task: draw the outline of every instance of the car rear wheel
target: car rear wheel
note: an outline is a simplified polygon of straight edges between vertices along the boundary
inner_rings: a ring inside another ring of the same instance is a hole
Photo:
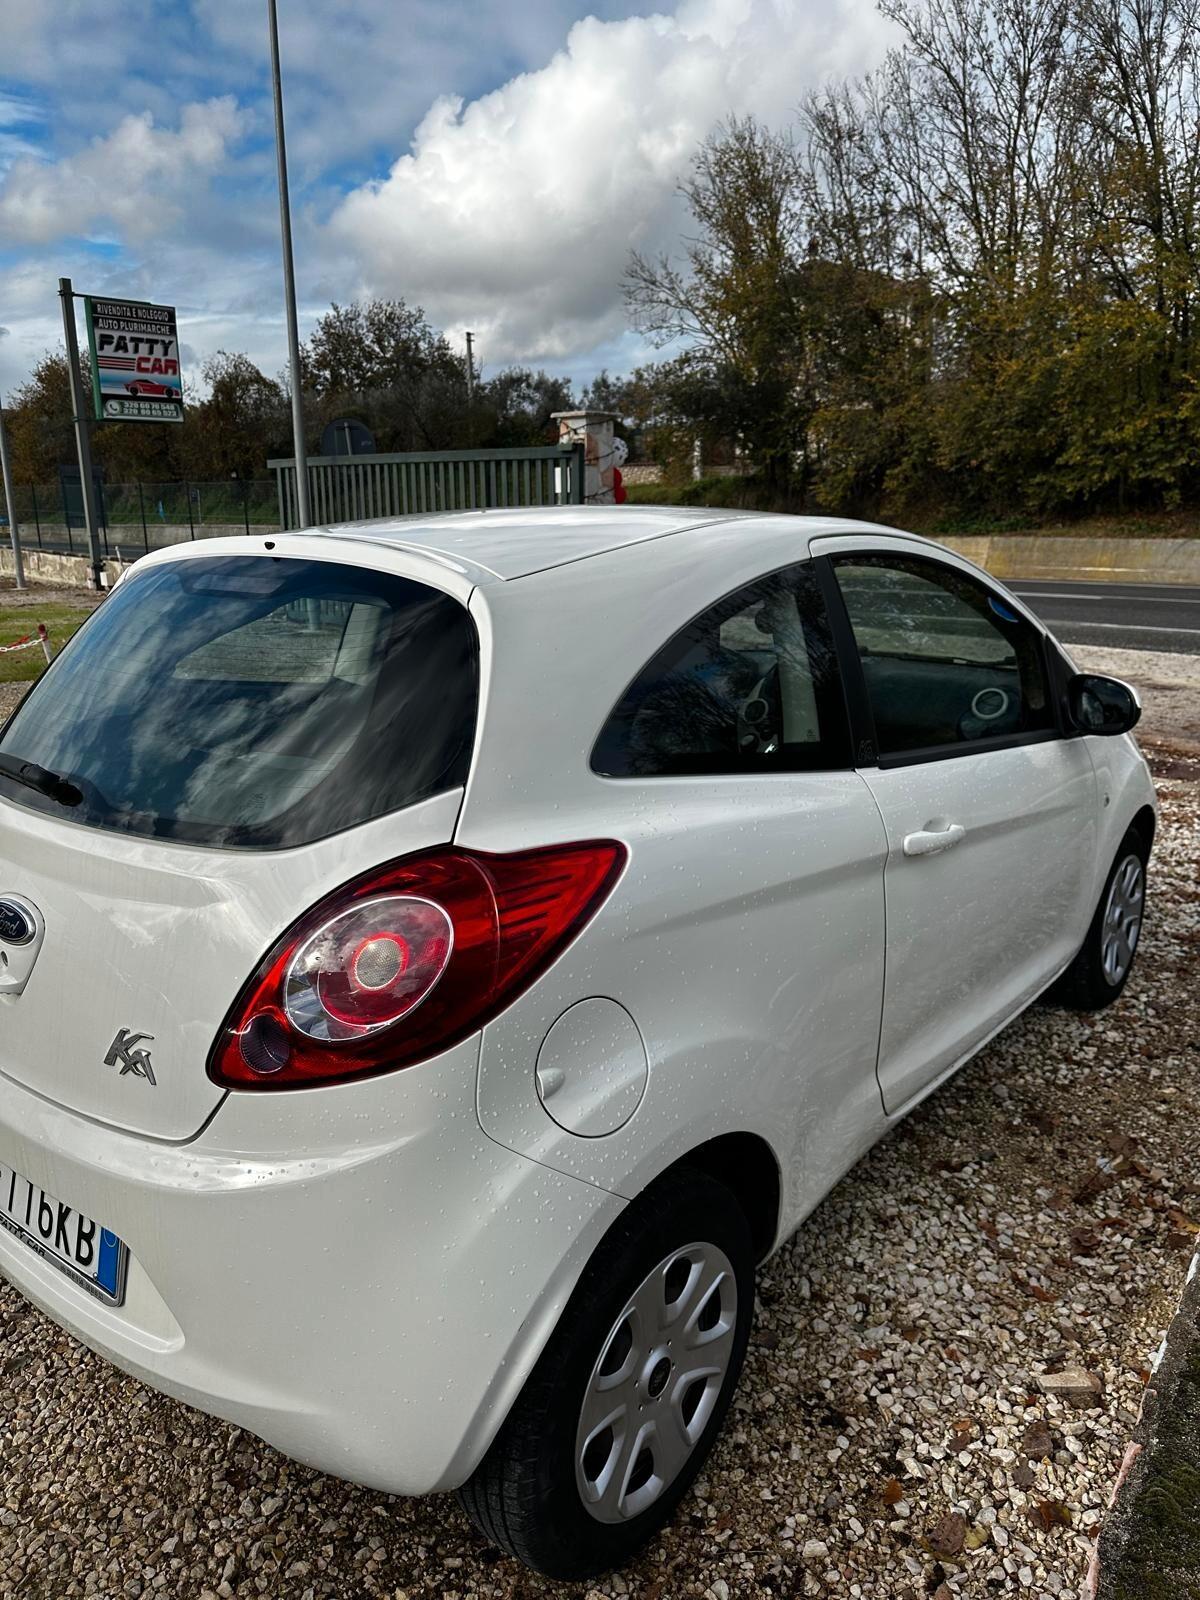
[[[600,1245],[570,1300],[559,1325],[484,1461],[459,1493],[460,1502],[482,1534],[530,1566],[557,1579],[578,1579],[620,1566],[667,1522],[700,1469],[718,1434],[742,1367],[753,1307],[753,1248],[748,1224],[732,1192],[705,1174],[680,1169],[632,1203]]]
[[[1115,857],[1088,932],[1079,952],[1050,992],[1051,999],[1070,1008],[1080,1010],[1101,1010],[1117,999],[1128,980],[1139,944],[1145,908],[1148,848],[1140,833],[1131,828],[1126,834]]]

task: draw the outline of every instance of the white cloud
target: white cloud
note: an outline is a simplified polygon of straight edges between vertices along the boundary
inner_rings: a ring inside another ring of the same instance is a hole
[[[600,363],[624,370],[647,350],[626,328],[618,287],[629,250],[674,245],[683,220],[673,193],[703,135],[730,113],[753,112],[774,125],[787,124],[804,89],[825,75],[861,72],[878,59],[891,34],[868,0],[657,0],[664,14],[630,16],[656,0],[411,0],[286,0],[280,11],[303,333],[334,298],[402,293],[458,340],[469,326],[490,369],[507,360],[541,363],[583,382]],[[0,341],[0,392],[12,392],[43,350],[62,341],[55,282],[68,272],[80,290],[172,301],[198,361],[220,347],[245,350],[271,374],[285,361],[269,99],[265,92],[265,13],[245,0],[157,0],[0,1],[7,90],[0,101],[0,307],[11,336]],[[335,200],[349,173],[385,171],[388,177]],[[585,5],[597,14],[571,24]]]
[[[36,103],[27,96],[0,90],[0,128],[6,129],[23,124],[39,123],[44,121],[44,113]]]
[[[12,162],[0,183],[0,236],[9,244],[45,244],[62,237],[83,235],[99,226],[112,226],[133,239],[157,235],[179,217],[182,187],[216,172],[225,162],[229,147],[239,136],[245,119],[230,96],[184,106],[177,131],[158,127],[149,112],[126,116],[109,135],[99,138],[75,154],[53,162],[26,155]]]
[[[43,113],[33,102],[25,97],[0,90],[0,176],[19,158],[37,154],[37,144],[28,136],[44,120]]]
[[[395,0],[288,0],[280,6],[280,39],[291,165],[296,180],[319,179],[330,167],[344,163],[357,168],[357,176],[381,170],[379,164],[404,146],[436,91],[451,86],[468,96],[548,59],[586,3],[577,0],[408,0],[400,7]],[[214,45],[223,52],[225,70],[244,75],[247,63],[260,75],[268,47],[264,7],[244,0],[192,0],[193,13]],[[602,16],[639,9],[639,0],[591,0],[586,8]]]
[[[411,148],[383,179],[349,193],[330,220],[329,241],[359,273],[361,293],[395,293],[423,304],[433,320],[455,331],[472,326],[487,360],[560,358],[613,337],[623,323],[618,286],[630,248],[672,243],[681,219],[673,197],[701,138],[728,115],[752,113],[772,125],[788,123],[804,90],[828,75],[860,72],[876,62],[892,36],[868,0],[683,0],[674,13],[603,22],[590,17],[574,24],[564,48],[543,68],[519,76],[468,105],[451,96],[436,100],[417,129]]]

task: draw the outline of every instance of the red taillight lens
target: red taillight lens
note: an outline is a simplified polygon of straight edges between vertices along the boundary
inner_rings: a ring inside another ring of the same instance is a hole
[[[336,1043],[365,1036],[395,1024],[424,1000],[444,974],[453,948],[453,927],[447,912],[434,902],[409,895],[390,895],[370,898],[338,913],[308,937],[291,958],[284,980],[284,1010],[293,1029],[311,1039]]]
[[[627,858],[623,844],[597,840],[499,856],[444,849],[395,862],[350,883],[312,908],[269,951],[233,1006],[209,1057],[209,1076],[225,1087],[275,1089],[344,1081],[414,1064],[447,1048],[490,1020],[536,979],[585,925],[609,893]]]

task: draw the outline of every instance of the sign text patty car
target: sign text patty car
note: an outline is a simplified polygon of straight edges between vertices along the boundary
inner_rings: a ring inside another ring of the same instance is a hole
[[[143,302],[84,297],[91,359],[95,415],[102,420],[183,421],[182,383],[175,308]]]

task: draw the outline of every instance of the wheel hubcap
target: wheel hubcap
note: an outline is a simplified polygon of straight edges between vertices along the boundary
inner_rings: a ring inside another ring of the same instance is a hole
[[[588,1382],[579,1420],[575,1457],[577,1485],[585,1508],[598,1522],[619,1523],[643,1513],[679,1476],[703,1433],[720,1395],[732,1356],[737,1318],[737,1284],[731,1262],[716,1245],[698,1242],[671,1253],[658,1264],[635,1291],[607,1335]]]
[[[1102,925],[1101,964],[1105,979],[1114,987],[1124,979],[1130,968],[1140,935],[1145,893],[1145,876],[1142,862],[1136,854],[1129,854],[1118,866],[1109,889]]]

